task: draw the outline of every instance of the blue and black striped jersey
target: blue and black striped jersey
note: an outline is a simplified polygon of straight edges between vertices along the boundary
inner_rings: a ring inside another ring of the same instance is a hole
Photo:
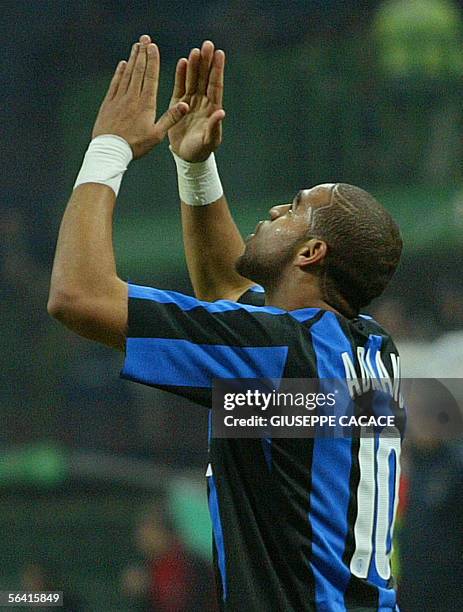
[[[391,612],[398,609],[390,565],[393,526],[397,500],[401,432],[396,437],[317,438],[313,439],[227,439],[210,436],[208,482],[209,504],[213,526],[215,566],[221,609],[229,611],[272,612],[343,612],[347,610]],[[123,377],[182,395],[210,409],[213,378],[345,378],[347,361],[361,378],[366,366],[372,378],[397,377],[399,362],[397,350],[388,334],[368,316],[349,320],[330,311],[312,307],[290,311],[264,305],[264,294],[257,289],[246,292],[239,303],[227,301],[205,302],[177,293],[129,284],[129,324]],[[358,354],[367,355],[364,364],[358,364]]]

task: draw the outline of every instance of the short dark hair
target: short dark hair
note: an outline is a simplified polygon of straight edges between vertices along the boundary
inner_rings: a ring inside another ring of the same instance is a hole
[[[310,234],[326,242],[328,248],[327,255],[320,270],[320,284],[325,301],[349,317],[357,316],[359,311],[382,293],[391,279],[398,265],[402,250],[402,241],[399,228],[389,213],[374,197],[364,190],[350,184],[338,183],[333,187],[330,205],[318,208],[313,211],[313,223]]]

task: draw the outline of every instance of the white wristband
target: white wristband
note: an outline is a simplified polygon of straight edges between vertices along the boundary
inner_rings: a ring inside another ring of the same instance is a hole
[[[104,184],[108,186],[118,195],[119,190],[123,175],[133,157],[133,154],[130,146],[124,138],[114,135],[107,134],[95,137],[90,143],[83,160],[82,166],[75,182],[74,189],[81,184],[91,182]]]
[[[223,194],[223,190],[218,172],[214,154],[213,152],[204,162],[191,163],[184,160],[175,154],[171,147],[169,147],[174,158],[177,168],[178,186],[180,198],[184,203],[193,206],[202,206],[207,205],[219,199]]]

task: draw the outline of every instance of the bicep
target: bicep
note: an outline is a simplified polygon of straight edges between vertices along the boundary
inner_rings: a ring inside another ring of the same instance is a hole
[[[69,300],[69,304],[64,303],[62,309],[58,308],[54,316],[70,329],[81,336],[101,343],[121,351],[125,350],[128,321],[128,284],[117,278],[110,288],[104,295],[84,296],[78,296],[63,298]]]

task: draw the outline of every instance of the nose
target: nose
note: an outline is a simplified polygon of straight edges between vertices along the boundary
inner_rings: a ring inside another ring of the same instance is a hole
[[[269,213],[271,221],[273,221],[285,214],[290,206],[289,204],[284,204],[286,205],[279,205],[272,207],[269,211]]]

